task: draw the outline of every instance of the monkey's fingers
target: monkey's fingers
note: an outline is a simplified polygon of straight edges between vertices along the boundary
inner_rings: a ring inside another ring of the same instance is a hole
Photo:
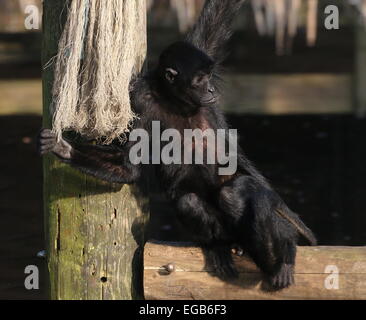
[[[43,145],[45,146],[41,146],[39,150],[39,154],[42,156],[47,154],[53,151],[54,147],[55,146]]]
[[[40,138],[39,141],[40,145],[52,145],[50,144],[54,145],[58,142],[57,141],[55,137],[52,137],[48,138]]]
[[[230,262],[222,262],[221,264],[216,266],[215,270],[217,274],[220,278],[228,280],[232,280],[238,278],[239,274],[237,270],[236,269],[234,264]]]
[[[239,276],[238,272],[231,257],[231,252],[229,251],[228,250],[227,254],[222,255],[218,254],[214,255],[213,258],[212,264],[215,272],[218,277],[226,280],[235,279]]]
[[[56,139],[54,138],[48,138],[46,139],[40,139],[39,141],[38,150],[40,155],[43,155],[52,151],[55,147],[56,143]]]
[[[47,129],[43,129],[39,132],[41,133],[39,134],[41,138],[54,138],[57,136],[51,131],[53,130]]]

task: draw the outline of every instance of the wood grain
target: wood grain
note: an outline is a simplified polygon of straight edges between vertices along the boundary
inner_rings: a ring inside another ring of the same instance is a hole
[[[239,279],[229,283],[210,275],[210,271],[205,265],[204,257],[200,248],[190,246],[167,243],[150,243],[145,245],[144,262],[144,287],[145,299],[151,300],[160,299],[202,299],[206,300],[288,299],[366,299],[366,247],[298,247],[298,251],[295,272],[295,285],[287,289],[275,292],[271,291],[262,274],[248,257],[242,257],[234,256],[235,263],[240,274]],[[175,266],[175,271],[169,274],[162,267],[170,263]],[[334,280],[338,278],[338,289]]]

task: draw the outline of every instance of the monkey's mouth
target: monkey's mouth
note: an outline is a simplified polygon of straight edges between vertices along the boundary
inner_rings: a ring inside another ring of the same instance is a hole
[[[217,102],[218,98],[219,97],[213,96],[209,99],[203,100],[201,100],[202,104],[207,105],[212,104]]]

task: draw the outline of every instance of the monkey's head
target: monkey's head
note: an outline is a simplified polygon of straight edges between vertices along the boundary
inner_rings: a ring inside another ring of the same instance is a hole
[[[170,46],[161,54],[157,71],[158,80],[162,87],[164,94],[184,109],[189,112],[195,112],[201,107],[213,105],[219,99],[211,80],[214,66],[214,61],[202,51],[186,42],[177,42]]]

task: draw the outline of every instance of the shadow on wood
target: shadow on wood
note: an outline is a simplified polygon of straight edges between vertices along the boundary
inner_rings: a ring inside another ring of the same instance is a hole
[[[149,242],[145,245],[144,258],[144,289],[145,299],[150,300],[161,299],[170,300],[232,300],[267,299],[366,299],[366,247],[298,247],[297,259],[295,270],[295,285],[287,289],[275,292],[270,291],[261,273],[250,259],[246,257],[234,257],[235,263],[240,274],[238,279],[229,283],[210,275],[205,266],[205,260],[200,248],[178,243]]]

